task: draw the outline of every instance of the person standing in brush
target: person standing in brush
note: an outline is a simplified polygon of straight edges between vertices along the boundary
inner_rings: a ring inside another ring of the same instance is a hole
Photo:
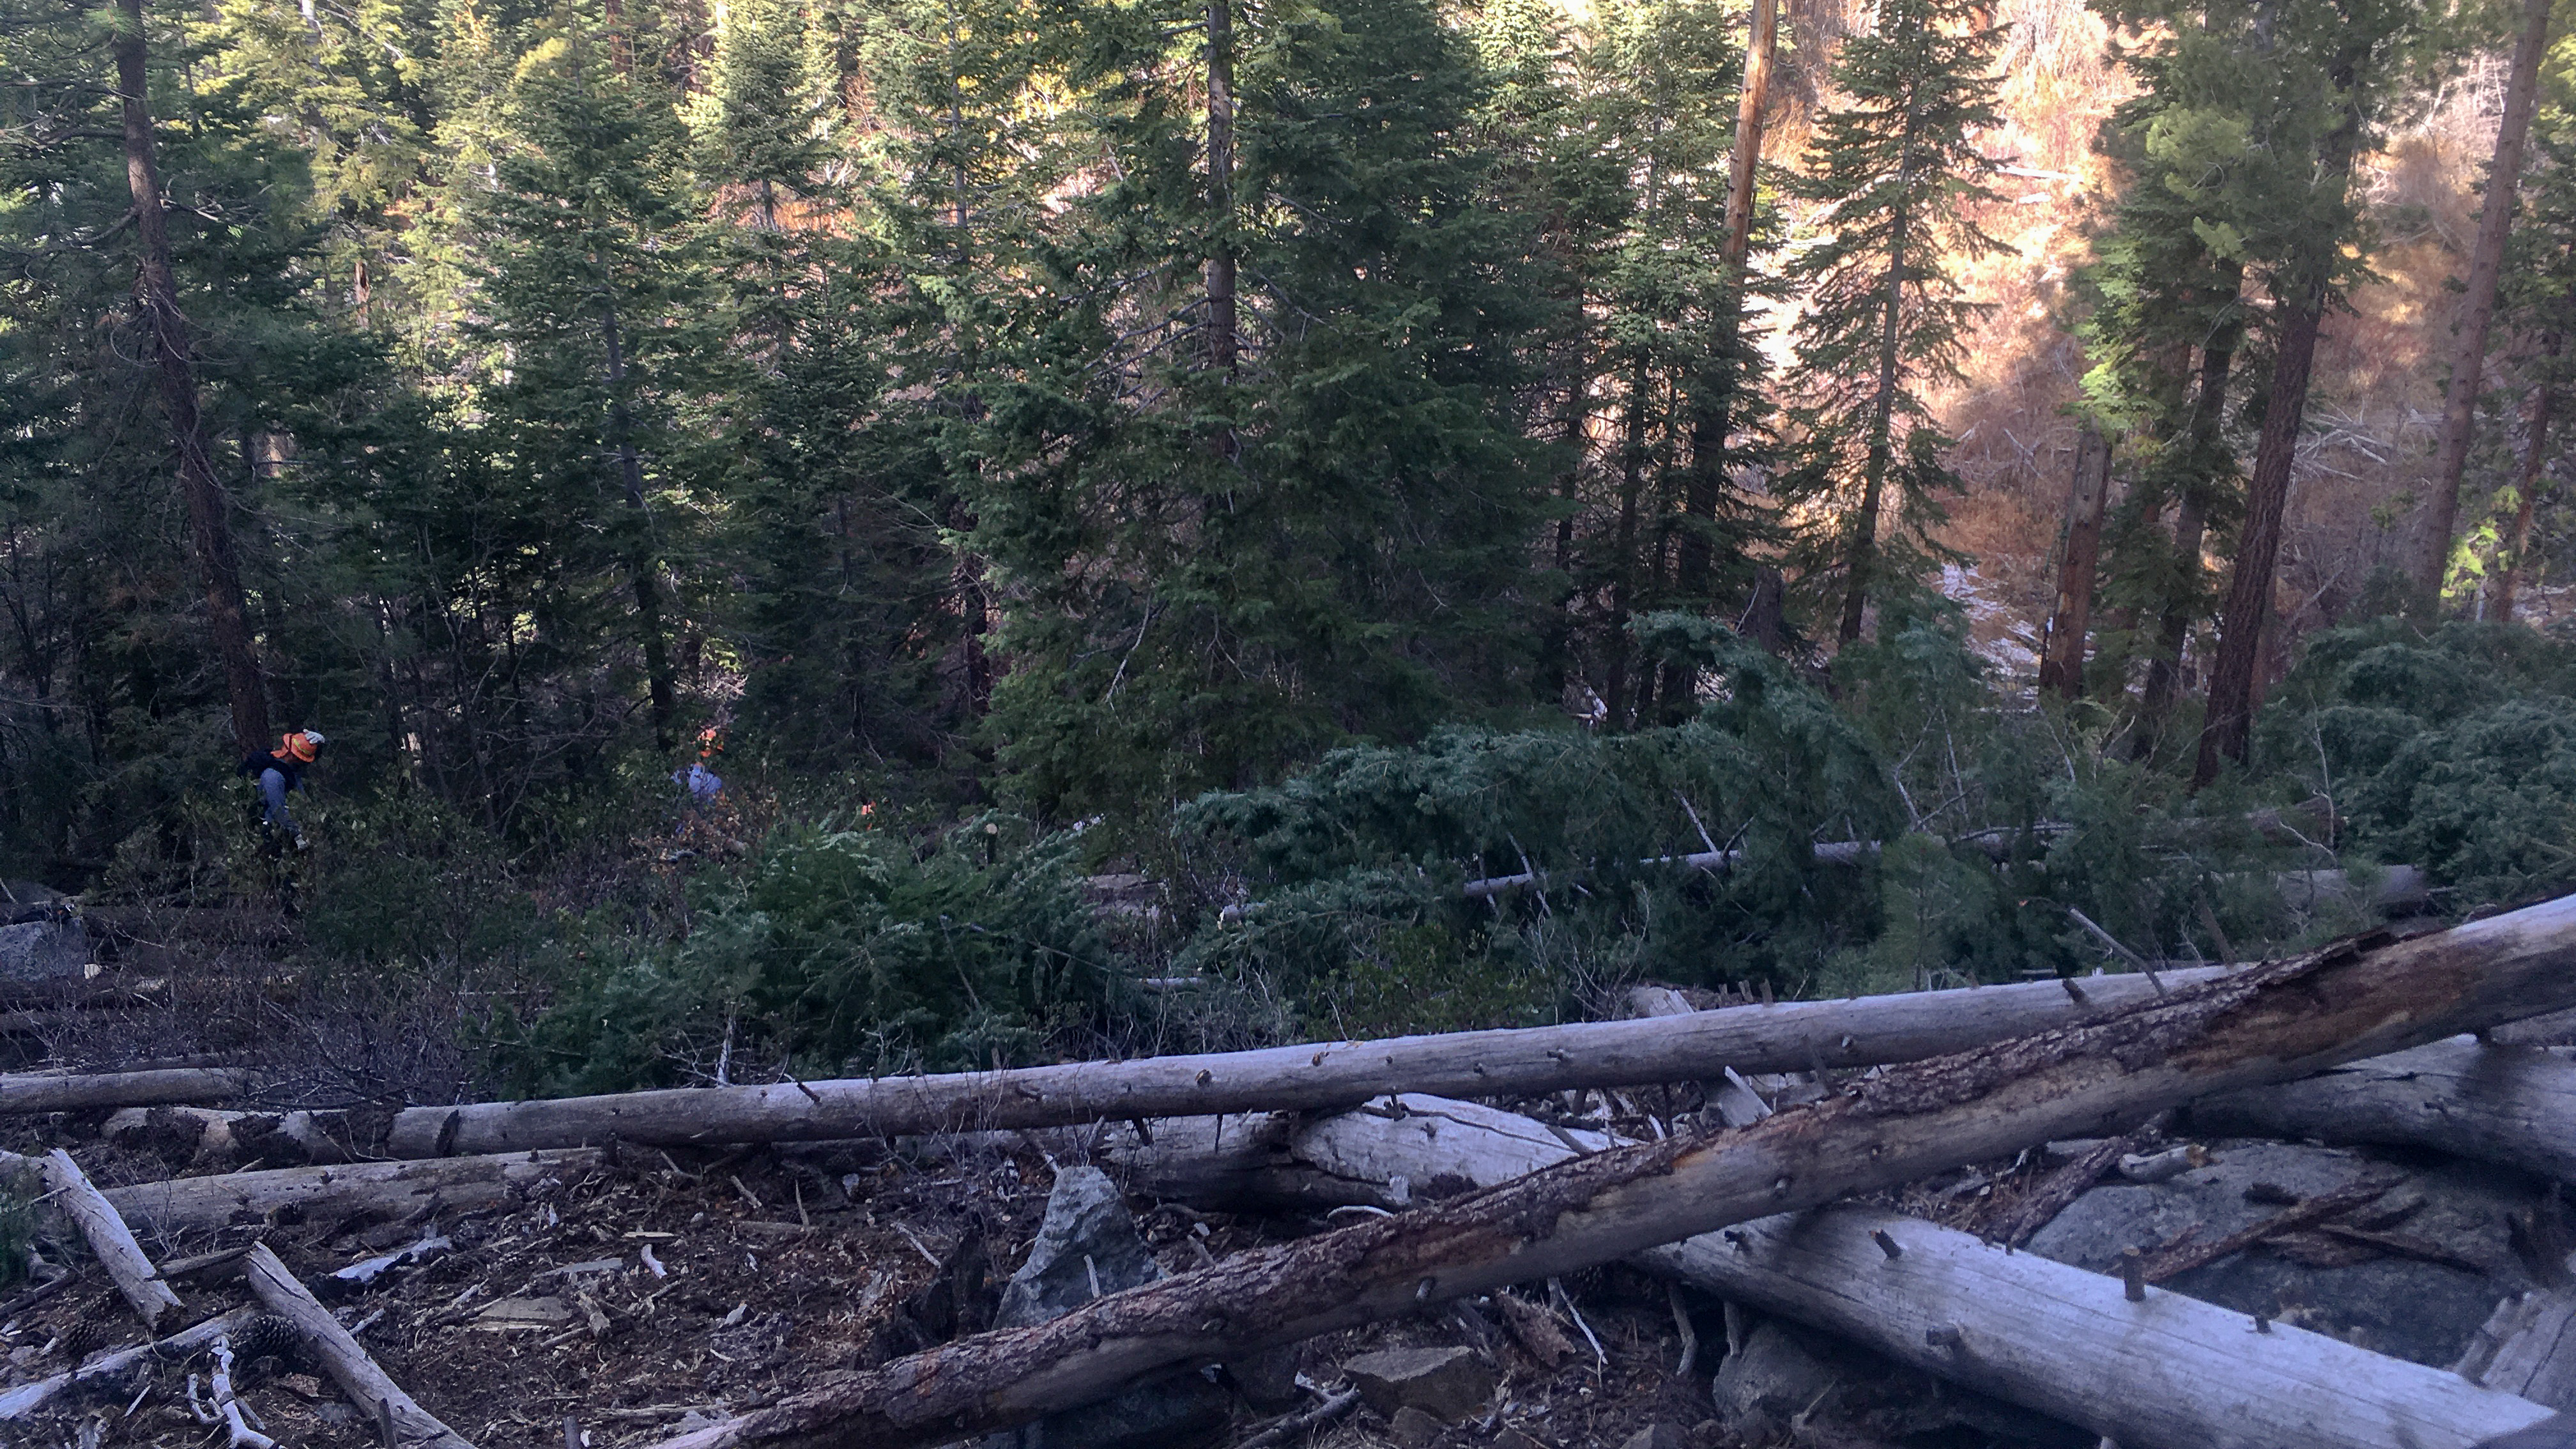
[[[326,737],[315,730],[287,732],[279,749],[265,753],[253,752],[237,766],[236,775],[254,780],[264,802],[263,827],[290,839],[298,851],[308,848],[308,839],[287,810],[286,795],[291,791],[309,793],[303,772],[315,762]]]

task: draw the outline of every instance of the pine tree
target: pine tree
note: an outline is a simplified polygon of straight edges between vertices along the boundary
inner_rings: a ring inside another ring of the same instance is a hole
[[[1478,79],[1464,47],[1427,6],[1408,2],[1236,15],[1233,244],[1237,278],[1238,369],[1207,366],[1208,200],[1198,35],[1150,50],[1126,32],[1092,106],[1113,179],[1078,201],[1033,288],[1040,310],[1019,332],[1077,339],[1088,357],[1044,359],[1051,372],[978,389],[997,450],[973,476],[976,548],[992,561],[1009,673],[995,686],[991,730],[1018,788],[1052,807],[1082,812],[1259,779],[1347,735],[1411,736],[1448,711],[1526,699],[1531,530],[1542,485],[1512,417],[1521,376],[1513,341],[1528,310],[1511,267],[1525,251],[1515,221],[1479,206],[1484,159],[1464,145]]]
[[[1984,309],[1967,299],[1950,269],[1998,247],[1969,217],[1968,207],[1992,195],[1982,182],[1993,166],[1972,144],[1977,131],[2000,124],[1990,68],[1997,33],[1982,24],[1983,8],[1960,0],[1883,0],[1872,33],[1847,39],[1832,74],[1853,104],[1824,118],[1794,192],[1819,208],[1816,244],[1799,256],[1790,272],[1808,299],[1796,329],[1797,372],[1790,381],[1799,455],[1781,490],[1812,517],[1797,552],[1810,591],[1839,586],[1837,637],[1846,644],[1861,638],[1868,602],[1916,574],[1938,551],[1928,531],[1941,520],[1938,498],[1958,485],[1942,456],[1950,445],[1921,400],[1922,385],[1956,375],[1964,333]]]
[[[672,426],[710,342],[696,327],[693,292],[702,280],[693,195],[681,185],[680,128],[669,99],[650,79],[617,72],[597,18],[567,6],[542,26],[516,68],[504,108],[505,147],[494,156],[491,187],[472,196],[467,212],[479,261],[478,296],[489,316],[467,330],[486,350],[487,377],[478,400],[489,416],[477,441],[492,450],[529,521],[544,520],[545,550],[576,577],[621,575],[632,613],[625,630],[639,648],[655,739],[665,750],[675,742],[679,708],[671,642],[673,602],[662,561],[688,550],[691,439]],[[577,588],[560,602],[579,611],[556,624],[574,635],[606,602]]]

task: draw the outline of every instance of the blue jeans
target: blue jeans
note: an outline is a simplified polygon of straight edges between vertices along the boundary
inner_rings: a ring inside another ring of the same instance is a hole
[[[286,777],[277,769],[262,770],[257,782],[265,803],[264,824],[291,835],[297,832],[286,805],[287,786]]]

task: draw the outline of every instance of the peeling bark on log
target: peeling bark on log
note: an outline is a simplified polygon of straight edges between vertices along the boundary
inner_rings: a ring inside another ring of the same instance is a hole
[[[829,1140],[981,1128],[1024,1128],[1280,1110],[1338,1110],[1394,1091],[1477,1097],[1650,1084],[1717,1076],[1728,1066],[1742,1073],[1854,1068],[1924,1059],[2095,1017],[2155,994],[2146,977],[2122,975],[1909,994],[1720,1009],[1677,1017],[1294,1046],[1255,1051],[933,1076],[637,1092],[595,1097],[407,1109],[394,1120],[387,1151],[402,1158],[576,1146],[619,1140],[660,1145]],[[2163,973],[2169,986],[2218,979],[2223,967]]]
[[[1610,1148],[1410,1214],[1375,1220],[1095,1300],[1048,1324],[969,1337],[868,1372],[837,1374],[783,1403],[669,1442],[669,1449],[874,1449],[943,1443],[1097,1398],[1140,1374],[1171,1364],[1221,1358],[1405,1313],[1423,1304],[1588,1267],[1666,1243],[2064,1137],[2106,1135],[2207,1092],[2284,1079],[2576,1003],[2576,897],[2408,941],[2358,940],[2227,976],[2083,1024],[1885,1073],[1844,1094],[1738,1129]]]
[[[44,1178],[50,1192],[77,1225],[106,1274],[143,1321],[146,1332],[156,1332],[163,1314],[182,1308],[176,1294],[162,1280],[115,1207],[92,1185],[73,1159],[58,1148],[44,1159]]]
[[[244,1215],[252,1221],[282,1210],[352,1212],[375,1208],[406,1214],[434,1198],[445,1207],[468,1208],[499,1200],[551,1175],[570,1179],[600,1166],[602,1154],[594,1149],[408,1162],[389,1162],[273,1170],[179,1179],[109,1190],[104,1197],[130,1222],[163,1233],[224,1226]]]
[[[2310,1138],[2337,1143],[2417,1146],[2509,1165],[2576,1183],[2576,1054],[2566,1050],[2484,1045],[2465,1037],[2342,1066],[2305,1080],[2211,1096],[2193,1104],[2188,1114],[2194,1130],[2206,1134]]]
[[[236,1096],[248,1081],[244,1072],[214,1069],[179,1069],[73,1076],[0,1076],[0,1114],[23,1114],[101,1108],[216,1102]]]
[[[387,1375],[264,1243],[253,1247],[244,1260],[252,1290],[270,1311],[290,1321],[316,1360],[359,1408],[381,1422],[390,1421],[392,1442],[385,1449],[473,1449],[469,1443],[417,1403]]]

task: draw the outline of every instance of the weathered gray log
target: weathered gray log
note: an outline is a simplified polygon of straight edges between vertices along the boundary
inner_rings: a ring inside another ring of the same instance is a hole
[[[1831,1001],[1733,1007],[1675,1017],[1296,1046],[1235,1053],[1083,1063],[985,1073],[640,1092],[580,1098],[406,1109],[393,1122],[387,1152],[409,1158],[598,1144],[612,1139],[661,1145],[823,1140],[1277,1110],[1338,1110],[1393,1091],[1476,1097],[1659,1083],[1715,1076],[1729,1066],[1743,1073],[1869,1066],[1922,1059],[2083,1020],[2154,994],[2145,977],[2120,975]],[[2165,974],[2169,987],[2224,976],[2222,967]]]
[[[149,1357],[179,1358],[239,1330],[251,1315],[247,1308],[199,1323],[157,1341],[110,1352],[75,1368],[0,1392],[0,1421],[22,1419],[38,1413],[68,1390],[122,1385],[129,1373]]]
[[[405,1214],[434,1198],[447,1207],[463,1209],[496,1202],[549,1176],[572,1177],[598,1167],[602,1155],[596,1150],[578,1149],[413,1162],[403,1161],[281,1169],[178,1179],[108,1190],[106,1198],[127,1221],[160,1233],[215,1228],[242,1218],[253,1221],[280,1210],[349,1213],[372,1209]]]
[[[259,1156],[276,1163],[339,1163],[351,1160],[346,1113],[299,1110],[265,1113],[187,1106],[121,1109],[110,1116],[102,1129],[108,1139],[124,1146],[142,1146],[159,1112],[184,1118],[197,1132],[194,1161],[234,1166],[238,1156]]]
[[[2188,1112],[2194,1130],[2204,1134],[2310,1138],[2337,1143],[2417,1146],[2509,1165],[2576,1183],[2576,1053],[2565,1049],[2481,1045],[2470,1037],[2335,1067],[2308,1079],[2215,1095],[2194,1103]]]
[[[871,1371],[837,1375],[777,1405],[670,1442],[693,1449],[775,1446],[857,1449],[942,1443],[1096,1398],[1144,1372],[1183,1362],[1219,1359],[1403,1313],[1431,1302],[1588,1267],[1662,1244],[2066,1137],[2106,1135],[2207,1092],[2289,1078],[2576,1002],[2576,897],[2403,942],[2350,942],[2198,984],[2090,1022],[1862,1079],[1847,1092],[1740,1129],[1609,1148],[1431,1207],[1248,1253],[1196,1272],[1095,1300],[1047,1324],[965,1338]]]
[[[0,1075],[0,1115],[187,1103],[221,1102],[239,1094],[248,1080],[245,1072],[219,1069],[174,1069],[86,1075]]]
[[[269,1311],[290,1320],[309,1351],[355,1405],[378,1423],[390,1423],[392,1443],[386,1449],[473,1449],[469,1443],[415,1401],[380,1368],[350,1334],[263,1243],[252,1248],[243,1262],[253,1291]]]
[[[65,1151],[56,1148],[43,1161],[44,1180],[52,1197],[77,1225],[104,1271],[142,1320],[147,1332],[156,1332],[163,1314],[182,1308],[179,1300],[140,1247],[122,1216]]]
[[[2563,1411],[2576,1407],[2576,1295],[2560,1289],[2523,1293],[2502,1302],[2454,1371],[2469,1381]]]

